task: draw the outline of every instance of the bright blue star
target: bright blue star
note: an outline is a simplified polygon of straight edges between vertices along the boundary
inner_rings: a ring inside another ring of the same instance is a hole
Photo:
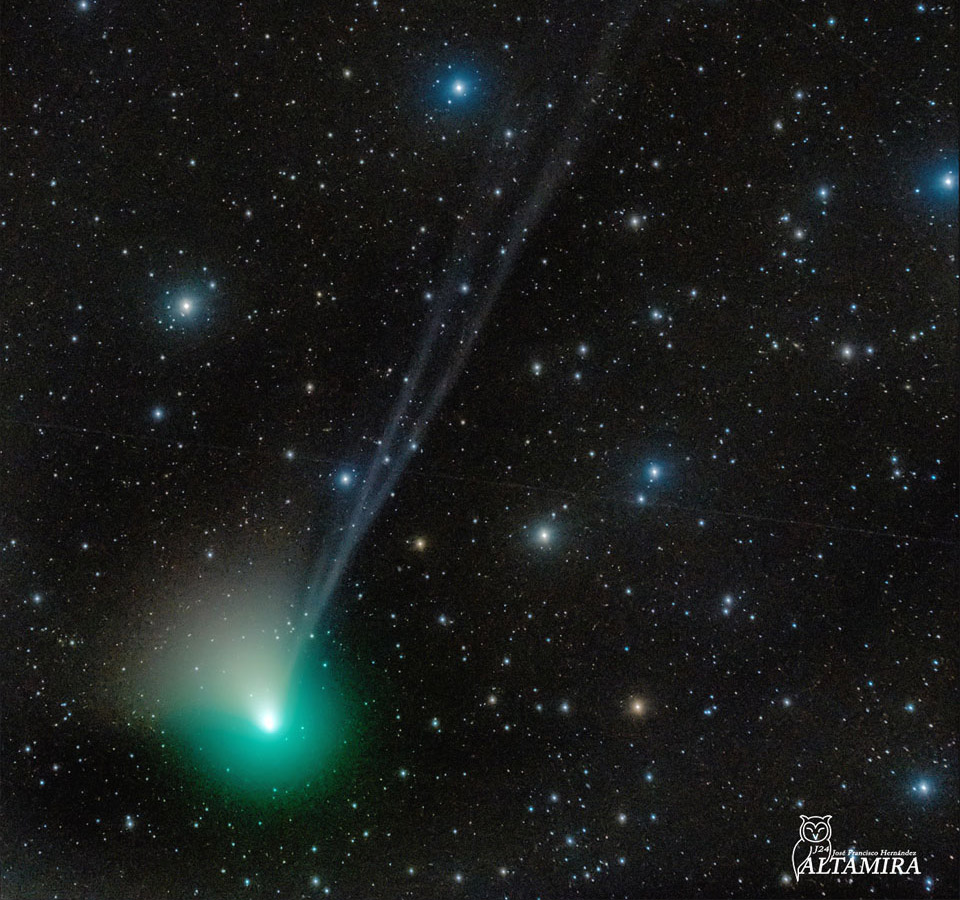
[[[946,156],[939,159],[936,163],[923,166],[918,183],[913,190],[914,194],[926,197],[930,201],[940,205],[945,203],[955,207],[958,197],[958,187],[960,187],[960,178],[958,172],[957,160],[955,156]]]
[[[452,105],[466,100],[470,95],[472,86],[470,81],[464,77],[455,77],[446,84],[446,100],[448,105]]]
[[[483,94],[483,80],[479,72],[468,66],[459,66],[448,63],[434,79],[432,89],[432,102],[444,105],[452,110],[465,110],[475,107]]]
[[[202,283],[198,280],[184,286],[164,291],[158,310],[158,323],[169,331],[176,331],[187,329],[193,330],[210,322],[211,300],[217,286],[216,280],[208,280]]]
[[[925,799],[929,797],[933,792],[933,784],[927,779],[921,777],[911,788],[911,792],[918,797]]]
[[[553,538],[553,531],[544,525],[535,529],[533,533],[533,537],[535,544],[541,547],[546,548],[552,544]]]

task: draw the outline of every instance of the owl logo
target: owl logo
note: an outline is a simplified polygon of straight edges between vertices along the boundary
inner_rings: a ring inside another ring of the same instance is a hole
[[[832,847],[830,839],[832,832],[830,821],[833,816],[811,816],[801,815],[800,838],[793,848],[792,859],[795,877],[798,882],[801,868],[805,868],[805,864],[809,858],[811,862],[806,869],[808,874],[816,870],[817,861],[822,858],[830,859],[832,855]]]

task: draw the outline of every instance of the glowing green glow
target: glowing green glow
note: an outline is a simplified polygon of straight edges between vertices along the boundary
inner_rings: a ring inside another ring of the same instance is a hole
[[[212,791],[231,801],[282,798],[306,802],[316,792],[343,783],[343,775],[355,759],[360,731],[357,716],[361,705],[351,698],[346,667],[314,640],[300,641],[288,631],[278,632],[277,622],[283,622],[283,611],[252,590],[239,596],[234,592],[217,608],[212,605],[192,616],[184,616],[181,630],[166,643],[142,677],[136,698],[157,712],[150,717],[159,725],[161,743],[176,754],[169,760],[181,768],[187,782],[209,797]]]
[[[287,684],[270,686],[260,692],[264,698],[283,697],[281,707],[275,699],[260,700],[255,696],[249,704],[222,699],[218,704],[198,704],[185,707],[175,714],[171,723],[199,777],[212,781],[231,791],[274,794],[320,783],[336,770],[337,763],[350,745],[353,731],[349,724],[344,693],[324,664],[306,654],[295,667]]]

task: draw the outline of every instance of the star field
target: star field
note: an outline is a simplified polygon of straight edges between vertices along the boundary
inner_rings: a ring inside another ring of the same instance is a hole
[[[0,580],[3,586],[0,893],[6,898],[404,898],[951,897],[958,895],[957,621],[958,567],[956,11],[942,4],[748,3],[146,5],[77,0],[4,8],[3,245],[5,292],[0,317]],[[797,876],[791,861],[802,815],[830,817],[835,850],[915,850],[919,875]]]

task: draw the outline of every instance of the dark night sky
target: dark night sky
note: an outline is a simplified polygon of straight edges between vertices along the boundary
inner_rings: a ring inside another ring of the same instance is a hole
[[[861,3],[244,3],[41,2],[3,5],[0,375],[0,665],[2,669],[2,893],[5,898],[371,898],[908,897],[957,896],[957,217],[956,26],[953,6]],[[920,875],[795,876],[792,859],[802,816],[831,816],[833,849],[916,851]]]

